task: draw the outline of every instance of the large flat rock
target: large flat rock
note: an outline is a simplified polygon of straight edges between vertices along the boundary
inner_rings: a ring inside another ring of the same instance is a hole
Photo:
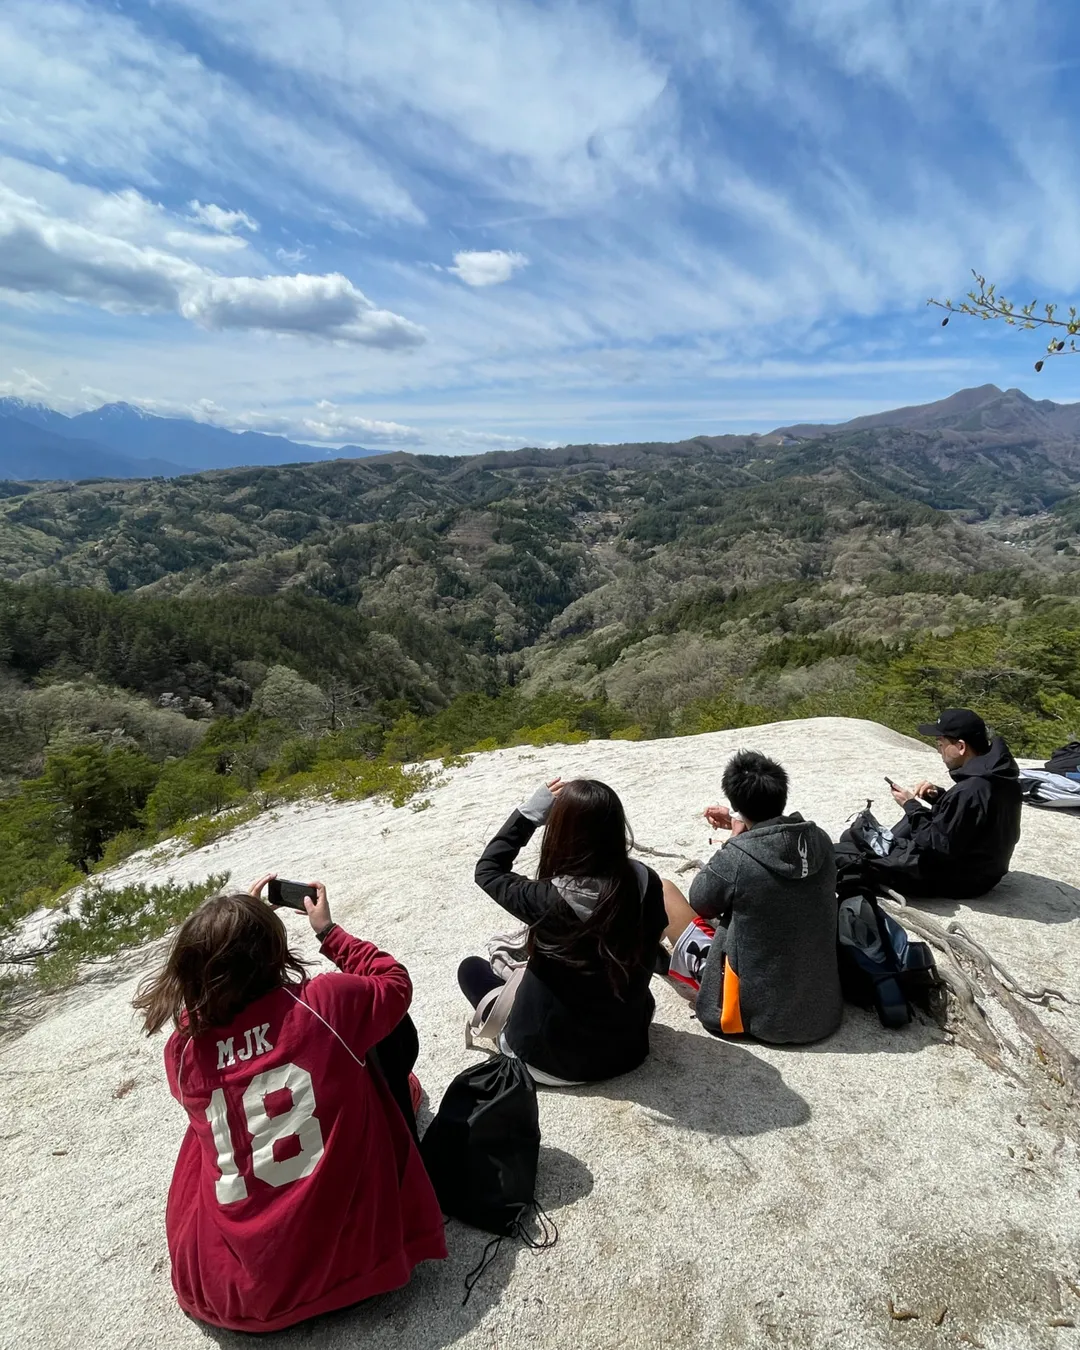
[[[324,1347],[743,1347],[1046,1347],[1070,1344],[1080,1333],[1048,1324],[1080,1313],[1069,1279],[1080,1285],[1080,1161],[1070,1132],[1059,1132],[1063,1091],[1034,1064],[1023,1084],[993,1071],[928,1024],[887,1033],[873,1016],[850,1008],[837,1036],[807,1050],[721,1042],[702,1034],[681,996],[654,980],[658,1006],[651,1059],[636,1073],[593,1088],[541,1092],[543,1147],[539,1196],[560,1227],[559,1245],[539,1254],[507,1245],[463,1308],[463,1276],[479,1259],[486,1237],[451,1223],[449,1261],[421,1268],[407,1290],[263,1341],[267,1345]],[[882,778],[944,778],[932,748],[867,722],[824,718],[650,743],[612,742],[485,754],[446,774],[422,812],[375,802],[301,805],[260,819],[211,847],[170,859],[137,857],[116,870],[116,878],[195,880],[226,868],[243,885],[265,871],[326,881],[338,921],[399,955],[411,969],[422,1048],[418,1073],[435,1104],[450,1078],[477,1057],[465,1049],[455,965],[510,922],[472,883],[473,863],[493,830],[538,781],[558,774],[604,777],[622,794],[641,846],[662,875],[711,851],[701,808],[720,797],[719,776],[729,752],[748,745],[779,756],[793,776],[792,805],[836,835],[869,797],[886,820],[896,813]],[[210,1334],[178,1312],[169,1284],[164,1229],[165,1195],[185,1120],[165,1088],[160,1038],[141,1038],[129,1006],[136,981],[156,956],[153,951],[91,978],[0,1052],[3,1092],[0,1114],[0,1345],[28,1349],[197,1346]],[[1014,873],[987,901],[924,906],[962,921],[1023,980],[1054,985],[1080,1000],[1080,819],[1027,810]],[[1078,1051],[1080,1019],[1071,1008],[1039,1014]],[[298,947],[316,956],[305,921],[291,917]],[[887,1299],[921,1316],[894,1321]],[[215,1334],[221,1345],[247,1345],[247,1337]]]

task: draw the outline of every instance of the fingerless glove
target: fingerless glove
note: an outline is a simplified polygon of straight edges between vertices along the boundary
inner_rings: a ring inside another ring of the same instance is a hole
[[[544,825],[556,798],[547,786],[543,785],[536,790],[527,801],[518,807],[518,812],[537,826]]]

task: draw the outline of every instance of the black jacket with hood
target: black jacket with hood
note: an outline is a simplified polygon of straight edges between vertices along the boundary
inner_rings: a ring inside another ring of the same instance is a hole
[[[717,925],[696,1001],[696,1012],[703,1026],[717,1036],[730,1029],[721,1026],[721,1005],[730,1005],[731,991],[724,997],[725,964],[738,978],[737,997],[742,1029],[761,1040],[776,1043],[809,1043],[830,1035],[839,1026],[843,1013],[836,952],[837,933],[836,869],[833,842],[823,829],[796,813],[753,825],[748,831],[732,837],[695,878],[688,899],[697,914]]]
[[[649,987],[657,948],[667,921],[660,877],[636,861],[632,865],[639,882],[643,958],[622,997],[614,991],[598,949],[595,962],[583,969],[539,952],[532,956],[517,992],[504,1034],[509,1048],[528,1065],[567,1082],[597,1081],[627,1072],[639,1066],[649,1053],[649,1026],[656,1008]],[[544,787],[521,808],[514,811],[484,851],[475,868],[475,880],[490,897],[518,919],[542,933],[545,919],[566,918],[566,909],[579,920],[585,920],[599,893],[599,883],[576,878],[532,880],[511,870],[515,858],[544,820],[555,798]]]
[[[896,843],[878,870],[884,873],[915,863],[924,887],[955,898],[974,898],[987,892],[1006,875],[1020,832],[1022,800],[1018,765],[1001,737],[994,737],[987,752],[951,772],[953,786],[938,795],[929,808],[916,800],[904,804],[905,818],[893,831]]]

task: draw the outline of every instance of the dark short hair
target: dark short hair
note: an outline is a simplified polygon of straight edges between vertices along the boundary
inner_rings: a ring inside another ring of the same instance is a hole
[[[734,810],[749,821],[754,823],[771,819],[782,814],[786,805],[789,783],[786,771],[777,763],[759,752],[745,750],[737,753],[728,763],[722,777],[723,791]]]

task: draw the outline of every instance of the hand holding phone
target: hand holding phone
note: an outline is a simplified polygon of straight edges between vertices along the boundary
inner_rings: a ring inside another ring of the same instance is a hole
[[[271,877],[267,883],[267,898],[270,905],[290,908],[304,914],[308,912],[304,900],[309,897],[314,903],[318,900],[317,888],[314,883],[302,883]]]

